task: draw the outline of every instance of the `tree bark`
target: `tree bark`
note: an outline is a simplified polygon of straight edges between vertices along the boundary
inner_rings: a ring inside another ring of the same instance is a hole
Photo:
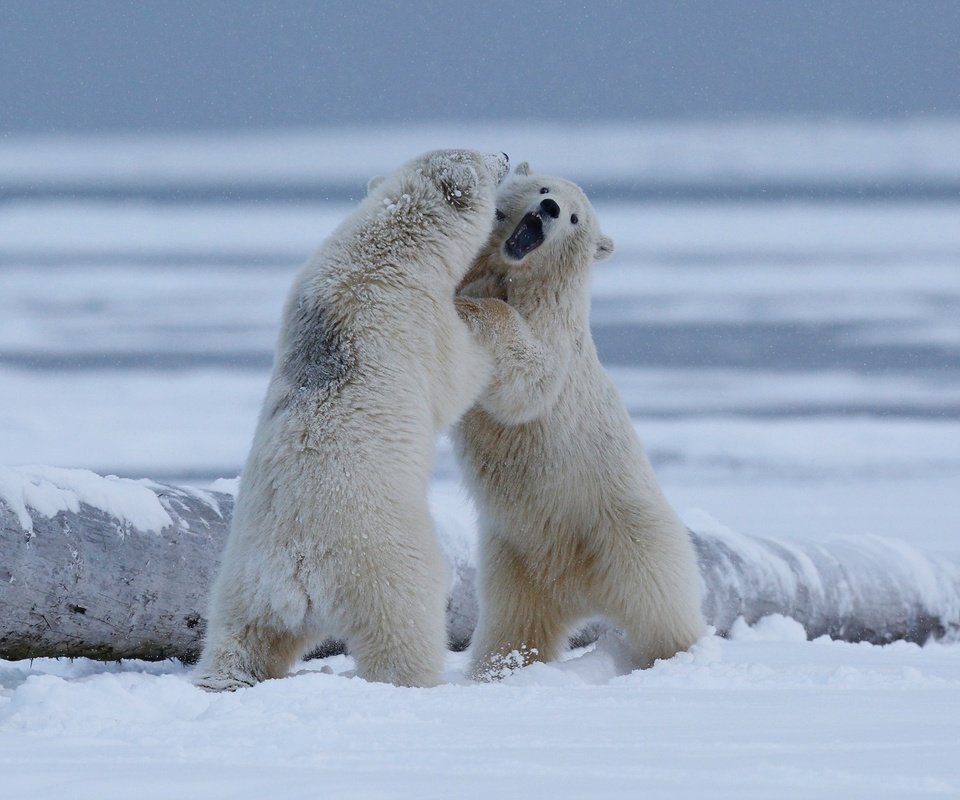
[[[114,481],[95,499],[74,494],[67,508],[42,513],[30,506],[30,492],[14,493],[0,480],[0,659],[64,656],[111,660],[124,658],[196,660],[201,647],[208,591],[217,569],[233,506],[232,495],[145,482],[124,482],[83,473],[91,481]],[[903,543],[874,537],[858,537],[827,542],[781,542],[739,535],[710,524],[693,533],[703,580],[705,617],[723,635],[740,616],[750,623],[775,612],[802,622],[810,637],[825,635],[844,640],[883,643],[903,639],[921,643],[960,630],[960,558],[930,558]],[[448,606],[448,632],[452,647],[465,648],[476,620],[475,569],[469,547],[449,548],[453,580]],[[142,495],[133,503],[155,503],[146,516],[118,511],[109,496],[110,485],[133,484]],[[440,527],[441,538],[448,541],[465,534]],[[42,478],[25,478],[36,489]],[[335,650],[335,643],[326,643],[325,652]]]

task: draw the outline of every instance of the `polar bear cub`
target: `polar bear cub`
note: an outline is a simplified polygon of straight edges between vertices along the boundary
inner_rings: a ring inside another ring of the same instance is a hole
[[[588,617],[605,615],[624,631],[637,667],[690,647],[704,631],[697,562],[689,534],[664,498],[618,393],[600,363],[589,331],[590,275],[593,262],[612,253],[612,241],[601,233],[593,208],[577,185],[559,178],[534,174],[524,163],[500,188],[497,203],[499,222],[466,279],[456,304],[477,335],[495,356],[494,376],[477,404],[454,429],[458,457],[480,515],[479,620],[473,643],[475,677],[491,677],[506,663],[556,659],[574,626]]]
[[[326,240],[295,281],[285,306],[273,372],[242,479],[221,569],[214,586],[204,649],[195,676],[196,685],[213,690],[233,689],[285,674],[295,659],[330,636],[345,640],[363,678],[409,686],[436,685],[445,651],[446,568],[428,511],[427,492],[437,432],[457,419],[475,400],[491,372],[490,358],[458,316],[453,300],[456,286],[488,236],[494,220],[496,187],[507,170],[506,159],[458,149],[426,153],[387,178],[372,181],[367,199]]]

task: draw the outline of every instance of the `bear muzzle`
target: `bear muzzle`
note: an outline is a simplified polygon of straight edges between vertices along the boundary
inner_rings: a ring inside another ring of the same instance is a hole
[[[542,245],[546,237],[546,227],[559,217],[561,212],[559,205],[553,199],[547,198],[540,202],[536,209],[526,213],[505,243],[504,250],[507,256],[514,260],[520,261],[528,254]]]

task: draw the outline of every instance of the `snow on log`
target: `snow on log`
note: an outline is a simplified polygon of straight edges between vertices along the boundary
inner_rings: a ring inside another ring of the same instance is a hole
[[[35,467],[15,469],[0,468],[0,658],[13,659],[53,656],[195,660],[200,650],[208,589],[216,573],[233,505],[232,485],[222,482],[227,491],[210,491],[102,476],[82,470]],[[738,535],[705,516],[692,521],[704,588],[704,609],[708,622],[724,634],[741,615],[750,623],[775,612],[800,620],[809,635],[878,643],[904,639],[919,642],[960,631],[960,558],[932,558],[899,541],[874,537],[853,537],[822,542],[782,542]],[[477,614],[472,538],[476,529],[469,509],[462,505],[440,509],[437,526],[451,566],[452,581],[447,620],[451,645],[459,649],[467,645]]]

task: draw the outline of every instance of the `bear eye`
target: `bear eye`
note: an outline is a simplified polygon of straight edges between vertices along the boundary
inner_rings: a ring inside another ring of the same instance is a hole
[[[496,220],[501,222],[506,220],[506,216],[500,209],[496,209],[495,212]]]
[[[550,191],[548,187],[543,187],[540,189],[540,193],[542,194],[546,194]]]
[[[579,220],[577,214],[572,214],[570,218],[570,222],[573,224],[577,224]]]

